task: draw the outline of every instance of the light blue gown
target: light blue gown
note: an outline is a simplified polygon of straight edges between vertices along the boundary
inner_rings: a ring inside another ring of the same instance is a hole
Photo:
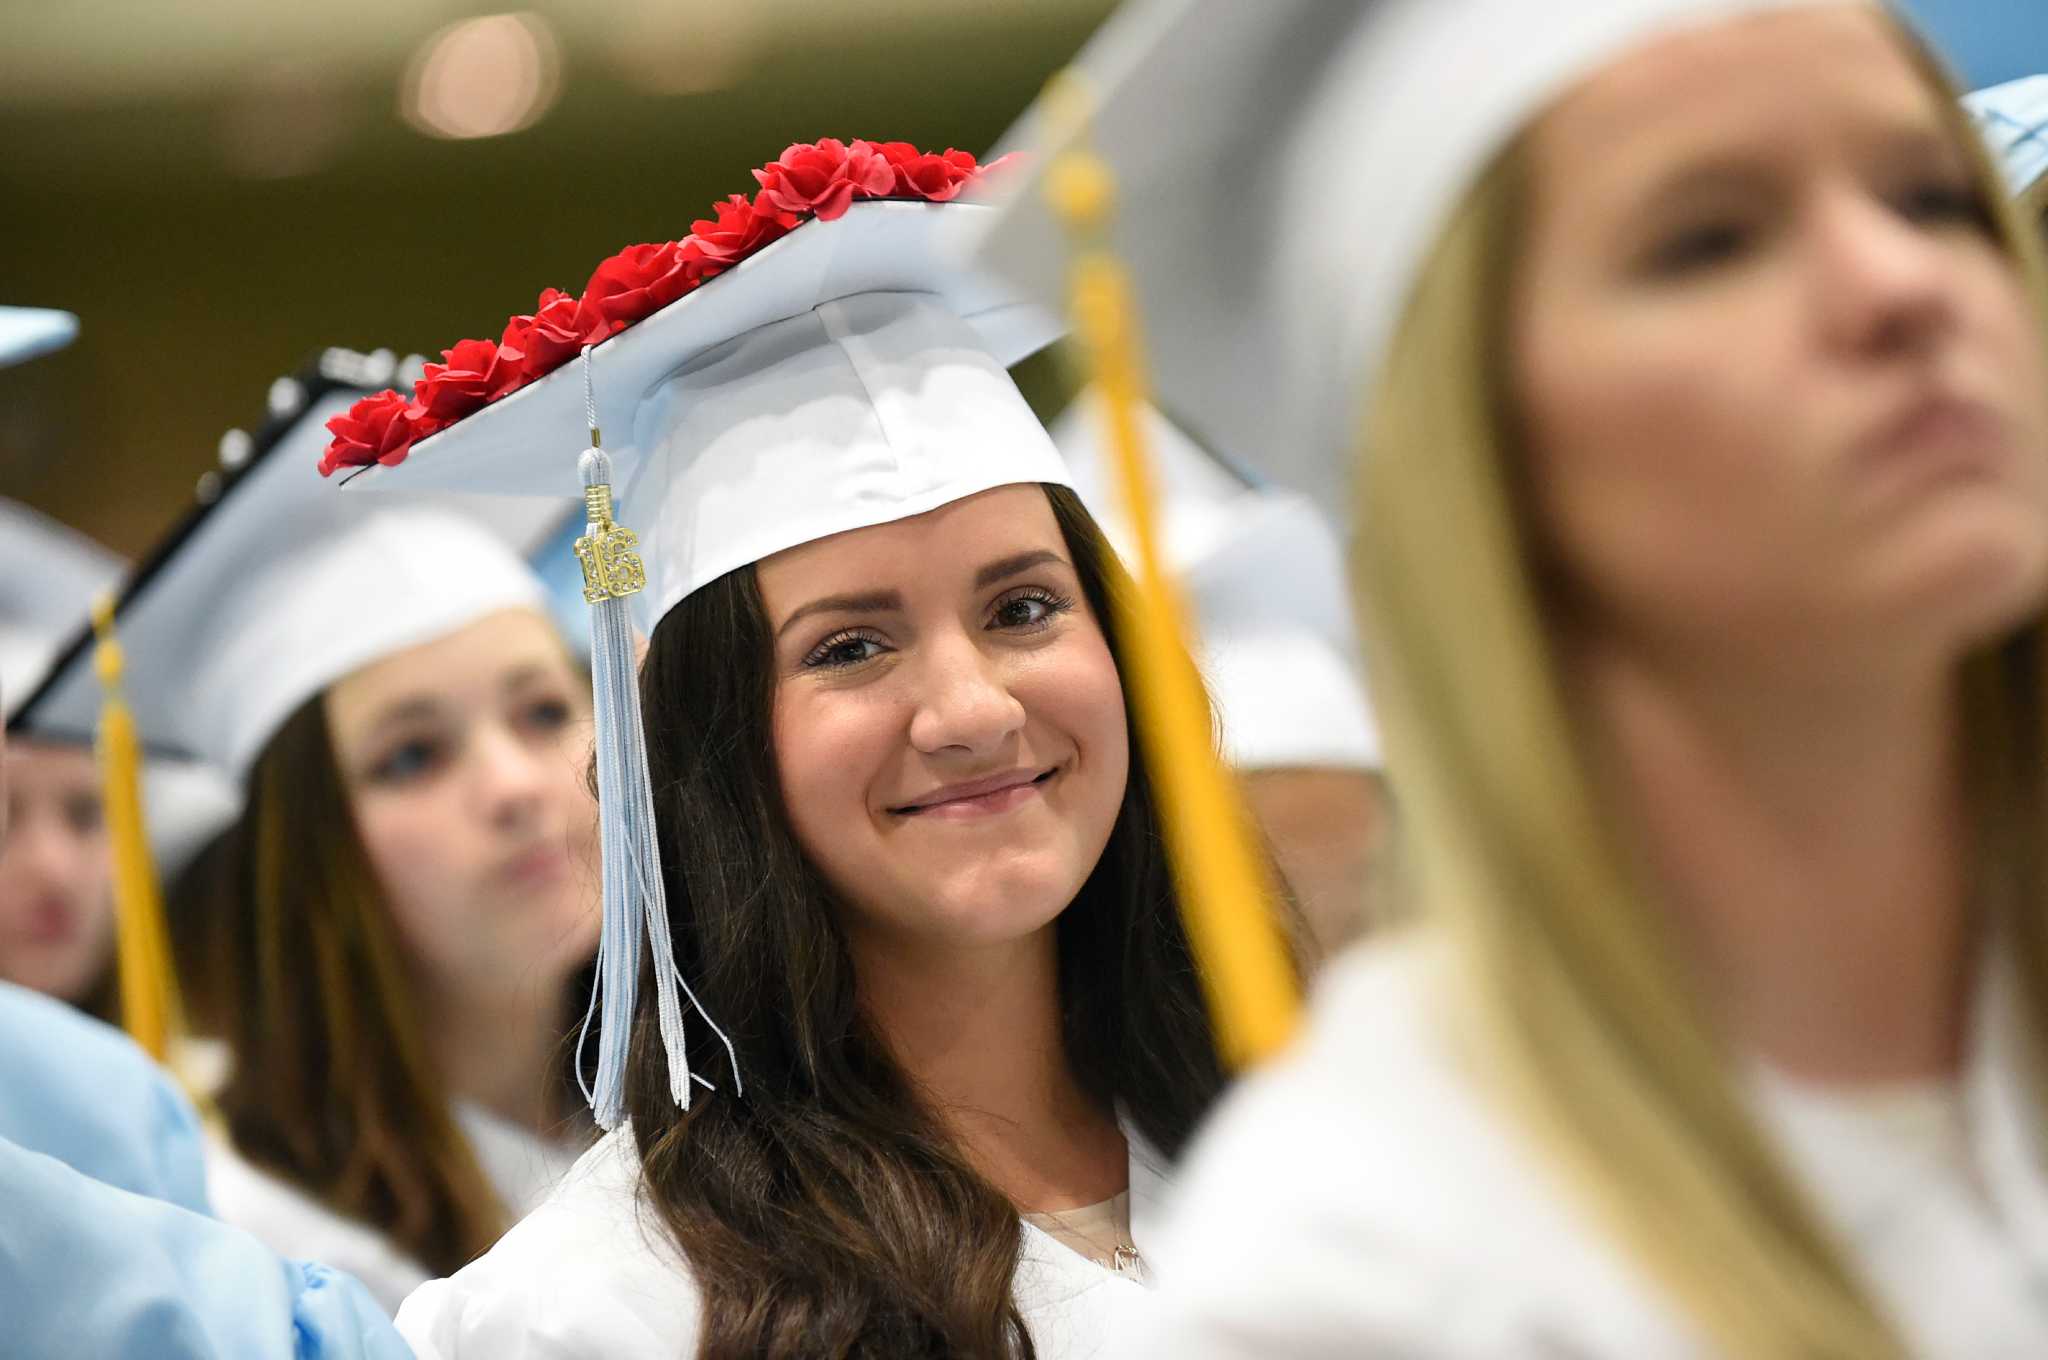
[[[412,1353],[362,1286],[343,1273],[279,1258],[249,1235],[207,1216],[200,1126],[191,1107],[164,1072],[123,1035],[60,1004],[20,988],[0,983],[0,1349],[12,1360],[89,1356],[117,1360],[411,1360]]]
[[[63,1161],[102,1183],[207,1213],[200,1125],[188,1101],[162,1069],[126,1036],[60,1002],[21,987],[0,982],[0,1137]]]

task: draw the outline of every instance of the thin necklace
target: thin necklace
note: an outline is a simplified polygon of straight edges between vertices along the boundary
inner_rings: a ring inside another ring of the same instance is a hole
[[[1050,1219],[1097,1251],[1107,1253],[1091,1258],[1098,1264],[1121,1276],[1135,1278],[1142,1275],[1144,1264],[1141,1256],[1131,1239],[1129,1220],[1129,1194],[1128,1189],[1111,1198],[1111,1241],[1107,1246],[1097,1237],[1079,1228],[1060,1211],[1043,1211],[1027,1217]]]

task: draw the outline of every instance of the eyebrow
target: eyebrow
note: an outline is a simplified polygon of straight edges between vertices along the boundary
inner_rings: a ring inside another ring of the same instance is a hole
[[[413,721],[439,719],[443,705],[431,696],[415,696],[380,711],[366,730],[368,738],[374,741],[382,738],[388,729]]]
[[[1040,549],[1021,553],[987,564],[976,573],[974,585],[976,589],[984,588],[1032,567],[1051,563],[1064,564],[1063,560],[1054,550]]]
[[[1679,168],[1658,183],[1641,200],[1640,209],[1646,216],[1687,207],[1701,199],[1752,194],[1776,172],[1773,166],[1749,152],[1738,152],[1730,154],[1709,154]],[[1864,162],[1875,160],[1960,170],[1968,167],[1962,148],[1940,126],[1902,117],[1888,117],[1882,127],[1867,130],[1859,137],[1857,155]]]
[[[1771,179],[1772,170],[1751,157],[1717,155],[1692,161],[1655,180],[1637,202],[1633,210],[1645,219],[1686,209],[1704,199],[1750,196]]]
[[[804,618],[826,613],[846,613],[863,614],[901,612],[904,607],[902,595],[892,589],[858,594],[827,596],[809,602],[792,612],[778,628],[775,635],[779,639]],[[1064,558],[1050,549],[1037,549],[1015,554],[984,565],[974,575],[974,589],[982,589],[1033,567],[1050,563],[1064,565]]]
[[[821,597],[802,606],[793,612],[777,630],[778,640],[803,618],[825,613],[867,613],[900,612],[903,607],[901,594],[893,591],[878,591],[862,594]]]
[[[517,690],[531,683],[549,679],[549,668],[541,662],[529,662],[512,671],[501,680],[501,689],[508,692]]]

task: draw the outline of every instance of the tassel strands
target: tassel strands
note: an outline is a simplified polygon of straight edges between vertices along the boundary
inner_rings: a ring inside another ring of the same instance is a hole
[[[113,631],[113,600],[105,596],[94,602],[95,666],[104,692],[97,743],[112,858],[116,932],[116,963],[123,1029],[157,1062],[168,1062],[174,1040],[183,1033],[182,1009],[172,962],[160,891],[148,838],[142,798],[140,745],[135,721],[122,692],[125,657]]]
[[[1218,763],[1200,680],[1183,640],[1185,612],[1177,587],[1162,565],[1152,464],[1139,411],[1145,396],[1140,328],[1128,276],[1106,242],[1116,187],[1109,167],[1079,140],[1049,168],[1047,194],[1074,247],[1069,286],[1074,324],[1105,411],[1109,449],[1137,549],[1136,594],[1119,613],[1119,623],[1133,644],[1127,657],[1143,754],[1159,792],[1163,825],[1188,932],[1210,1002],[1220,1050],[1233,1069],[1253,1065],[1285,1044],[1298,1022],[1299,998],[1295,974],[1271,907],[1274,897],[1268,870],[1255,849],[1240,791]],[[1090,100],[1078,77],[1068,73],[1052,89],[1052,108],[1084,127]]]
[[[592,669],[602,853],[602,921],[595,992],[579,1038],[579,1055],[593,1016],[600,1023],[596,1083],[583,1089],[599,1127],[610,1131],[624,1116],[624,1076],[637,997],[642,941],[651,947],[653,984],[672,1097],[681,1109],[690,1109],[692,1082],[716,1089],[709,1081],[690,1072],[684,1032],[684,1001],[696,1010],[727,1050],[736,1095],[743,1093],[734,1045],[704,1010],[675,963],[657,841],[627,599],[645,586],[645,572],[633,533],[612,518],[611,465],[597,426],[588,346],[582,356],[592,445],[578,460],[586,507],[587,534],[575,542],[592,619]]]

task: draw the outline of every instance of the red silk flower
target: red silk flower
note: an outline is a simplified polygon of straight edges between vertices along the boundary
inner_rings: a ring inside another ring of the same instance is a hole
[[[595,269],[580,299],[607,323],[633,324],[683,295],[702,280],[704,263],[701,253],[688,241],[633,245],[608,258]]]
[[[977,171],[976,159],[970,154],[950,148],[942,154],[919,152],[914,145],[904,142],[881,143],[877,149],[891,169],[895,192],[898,196],[917,198],[935,202],[946,202],[956,197]]]
[[[443,363],[426,363],[423,376],[414,386],[414,405],[419,412],[443,425],[460,419],[521,384],[523,352],[506,348],[491,340],[469,339],[443,352]]]
[[[791,144],[777,160],[753,173],[762,188],[755,201],[756,210],[773,214],[781,226],[792,227],[809,215],[828,222],[842,216],[850,206],[857,191],[867,196],[886,194],[893,188],[893,172],[869,144],[857,141],[852,149],[837,139],[826,138],[812,144]]]
[[[695,242],[707,266],[707,277],[725,269],[754,253],[789,231],[773,214],[757,211],[753,203],[742,195],[732,195],[713,205],[714,218],[693,221],[689,240]]]
[[[388,390],[360,398],[347,412],[330,418],[326,427],[334,437],[319,464],[321,476],[329,476],[343,467],[360,467],[374,464],[393,465],[404,461],[412,444],[438,428],[408,416],[409,399],[399,392]]]
[[[521,374],[522,384],[549,373],[579,354],[584,345],[597,343],[624,328],[625,323],[608,321],[596,307],[573,295],[551,288],[542,291],[534,312],[510,318],[498,346],[502,355],[509,345],[522,353]]]
[[[443,363],[428,365],[410,400],[392,391],[364,398],[327,425],[334,438],[320,463],[323,476],[343,467],[403,462],[412,444],[574,359],[586,344],[597,343],[642,320],[811,219],[837,220],[859,199],[893,197],[942,203],[978,189],[1009,157],[985,167],[958,149],[926,154],[910,143],[824,140],[789,145],[777,159],[753,173],[760,187],[751,199],[735,194],[713,205],[711,218],[697,220],[684,240],[631,246],[598,264],[580,296],[549,289],[542,293],[533,312],[509,318],[498,341],[467,339],[443,354]]]

